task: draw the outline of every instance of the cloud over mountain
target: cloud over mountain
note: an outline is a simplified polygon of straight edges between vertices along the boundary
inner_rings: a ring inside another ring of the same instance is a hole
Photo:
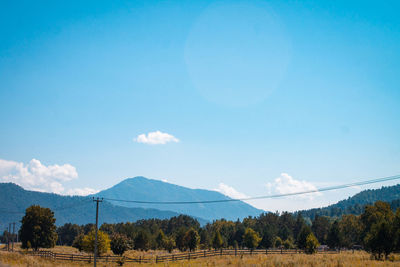
[[[235,199],[239,199],[246,198],[249,197],[240,192],[239,192],[234,188],[230,186],[223,183],[219,183],[218,188],[214,190],[218,192],[219,192],[229,197]]]
[[[27,164],[20,162],[0,159],[0,182],[11,182],[19,185],[26,189],[52,193],[65,194],[65,189],[63,183],[79,178],[76,168],[69,164],[58,165],[58,164],[44,166],[38,159],[33,159]],[[78,189],[72,189],[66,192],[67,193],[77,194],[81,195],[85,192],[95,193],[97,191],[89,188],[81,189],[77,188]]]
[[[317,190],[317,187],[311,183],[303,180],[297,180],[293,178],[293,177],[286,173],[281,173],[281,175],[275,179],[273,183],[267,183],[266,186],[270,194],[287,194],[308,191]],[[296,196],[296,197],[301,198],[305,198],[312,199],[316,196],[323,195],[319,192],[315,192],[317,193],[313,193]]]

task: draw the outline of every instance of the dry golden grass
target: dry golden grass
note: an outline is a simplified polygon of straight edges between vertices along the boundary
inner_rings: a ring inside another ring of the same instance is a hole
[[[321,267],[358,266],[362,267],[383,266],[400,266],[400,255],[395,255],[393,261],[379,261],[371,260],[370,255],[364,252],[343,252],[339,254],[324,254],[306,255],[302,254],[284,255],[266,255],[230,256],[215,257],[192,260],[188,260],[176,262],[144,264],[132,263],[127,263],[123,266],[142,266],[167,267],[190,266],[194,267],[201,266],[245,266],[286,267],[308,266],[317,267]],[[22,255],[18,253],[2,252],[0,254],[0,264],[11,266],[27,266],[32,267],[41,266],[46,267],[91,266],[94,264],[65,261],[56,261],[33,256]],[[131,257],[144,256],[147,258],[163,254],[165,252],[157,251],[142,252],[130,251],[126,255]],[[69,247],[56,247],[51,250],[55,252],[72,253],[76,251]],[[98,263],[98,266],[117,266],[117,263]]]

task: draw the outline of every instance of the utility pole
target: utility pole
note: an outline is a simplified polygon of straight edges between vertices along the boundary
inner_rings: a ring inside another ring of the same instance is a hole
[[[4,232],[6,236],[6,244],[7,252],[9,248],[8,247],[8,243],[9,235],[7,227],[6,226],[5,232]]]
[[[8,251],[10,251],[10,239],[11,235],[10,237],[11,231],[11,223],[9,223],[8,238]]]
[[[14,246],[15,232],[15,222],[11,223],[13,224],[13,228],[12,239],[12,251],[14,251]]]
[[[94,198],[93,196],[93,201],[96,202],[96,222],[95,237],[94,254],[94,267],[96,267],[97,254],[98,248],[98,220],[99,202],[103,202],[103,198]]]

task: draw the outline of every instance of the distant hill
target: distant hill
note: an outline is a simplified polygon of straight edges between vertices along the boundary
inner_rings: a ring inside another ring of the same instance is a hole
[[[306,210],[299,211],[303,216],[312,219],[317,215],[322,216],[339,217],[345,214],[353,214],[357,215],[361,214],[364,210],[364,206],[368,204],[372,204],[378,200],[388,202],[390,203],[393,209],[394,209],[400,206],[400,184],[393,186],[385,186],[379,189],[371,189],[362,191],[358,193],[353,196],[339,202],[335,204],[322,208],[317,208]]]
[[[109,189],[97,193],[96,196],[100,196],[108,198],[130,200],[153,201],[193,201],[216,200],[230,199],[230,198],[218,192],[209,190],[197,189],[192,189],[157,180],[150,179],[143,177],[136,177],[127,179]],[[149,204],[144,204],[117,202],[113,202],[113,204],[128,207],[154,208],[160,210],[168,210],[202,218],[210,221],[223,218],[229,220],[233,220],[242,219],[249,216],[257,216],[265,211],[257,209],[250,205],[241,201],[235,202],[214,203],[185,205],[181,204],[177,205]]]
[[[69,222],[79,224],[95,223],[95,204],[90,197],[68,196],[63,196],[55,194],[30,191],[25,190],[21,187],[12,183],[0,183],[0,230],[1,234],[8,226],[8,223],[16,222],[19,230],[19,223],[25,213],[25,209],[31,205],[35,204],[52,209],[55,213],[56,223],[59,226]],[[105,201],[100,204],[99,219],[99,226],[104,222],[111,223],[134,221],[141,219],[157,218],[162,219],[178,216],[178,213],[170,211],[162,211],[154,209],[140,208],[128,208],[119,206],[115,206]],[[207,221],[197,218],[203,224]]]

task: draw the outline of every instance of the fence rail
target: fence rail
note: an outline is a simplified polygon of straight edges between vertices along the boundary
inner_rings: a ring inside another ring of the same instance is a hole
[[[258,255],[262,254],[266,255],[275,254],[303,254],[305,250],[291,249],[256,249],[252,250],[246,249],[222,249],[218,250],[201,250],[193,252],[188,252],[157,256],[150,258],[146,258],[142,257],[132,258],[124,256],[101,256],[97,257],[97,262],[116,262],[120,261],[142,263],[159,263],[171,261],[188,260],[220,256],[231,256],[254,255]],[[50,251],[43,250],[39,251],[23,252],[27,254],[55,260],[90,262],[94,261],[93,255],[71,254],[61,253],[57,253]],[[339,252],[333,250],[321,250],[316,253],[331,254],[335,254]]]

